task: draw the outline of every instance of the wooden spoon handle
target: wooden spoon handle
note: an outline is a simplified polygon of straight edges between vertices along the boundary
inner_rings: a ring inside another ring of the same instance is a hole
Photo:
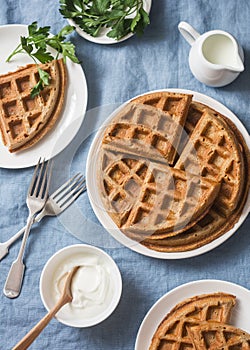
[[[42,331],[48,324],[55,315],[61,308],[63,306],[69,302],[70,301],[72,301],[68,298],[64,298],[59,300],[55,307],[50,310],[30,331],[25,335],[23,339],[16,344],[12,349],[13,350],[26,350],[39,335]]]

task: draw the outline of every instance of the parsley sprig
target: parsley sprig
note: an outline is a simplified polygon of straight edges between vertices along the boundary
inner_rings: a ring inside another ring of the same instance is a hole
[[[141,35],[146,27],[150,22],[148,14],[143,7],[143,0],[60,0],[60,13],[66,18],[70,18],[82,29],[87,33],[94,37],[98,36],[102,28],[108,28],[110,29],[107,34],[108,37],[118,40],[122,38],[131,32]]]
[[[64,41],[66,40],[66,36],[70,34],[74,31],[74,27],[69,25],[66,26],[61,29],[58,34],[54,35],[50,35],[50,26],[47,26],[38,28],[37,22],[34,22],[28,26],[28,37],[20,36],[20,44],[16,48],[9,56],[5,62],[9,62],[16,54],[24,53],[28,55],[36,64],[41,63],[46,63],[58,58],[59,54],[62,54],[63,59],[65,63],[67,57],[76,63],[80,63],[78,59],[75,54],[75,48],[74,44],[69,41]],[[38,83],[35,85],[31,91],[31,97],[35,97],[37,95],[43,90],[45,86],[50,84],[50,75],[45,71],[38,67],[39,79]],[[56,50],[56,55],[55,58],[49,50],[48,52],[48,46]]]

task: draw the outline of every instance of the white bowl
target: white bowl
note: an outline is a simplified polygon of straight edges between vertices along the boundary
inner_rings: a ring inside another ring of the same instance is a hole
[[[43,269],[40,280],[40,293],[43,304],[48,311],[52,309],[56,302],[55,291],[55,276],[62,272],[66,262],[77,266],[77,260],[81,261],[90,257],[106,266],[108,271],[109,288],[109,297],[105,306],[103,306],[102,310],[95,315],[93,312],[86,312],[87,308],[81,309],[77,309],[77,317],[71,313],[71,306],[69,305],[64,306],[55,316],[58,321],[69,326],[82,328],[96,325],[104,320],[112,314],[119,302],[122,290],[122,281],[120,272],[114,260],[106,253],[102,250],[93,246],[82,244],[67,246],[54,254],[47,262]],[[91,310],[92,305],[90,306],[88,310]],[[70,270],[73,267],[69,267]]]
[[[94,37],[87,33],[76,24],[73,19],[67,19],[70,25],[74,26],[76,30],[76,31],[80,36],[89,41],[100,44],[113,44],[123,42],[135,34],[133,32],[129,33],[125,36],[118,40],[112,39],[114,38],[110,38],[106,35],[110,29],[109,27],[108,29],[104,28],[102,29],[97,37]],[[144,8],[147,13],[150,13],[151,6],[152,2],[152,0],[144,0]]]

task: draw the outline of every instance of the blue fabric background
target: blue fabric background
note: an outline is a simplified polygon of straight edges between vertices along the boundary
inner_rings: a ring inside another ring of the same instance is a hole
[[[249,130],[250,124],[249,94],[250,86],[249,72],[250,66],[250,2],[246,0],[239,1],[233,0],[153,0],[150,25],[142,38],[134,37],[122,43],[111,46],[103,46],[86,41],[74,33],[71,38],[77,48],[77,52],[86,75],[89,93],[88,112],[81,130],[71,145],[55,159],[54,186],[76,171],[85,172],[86,157],[92,136],[80,145],[81,141],[98,126],[116,105],[136,95],[150,90],[164,88],[185,88],[195,90],[213,97],[224,104],[234,112]],[[109,253],[119,266],[123,281],[123,291],[121,301],[112,316],[99,325],[86,329],[74,329],[63,325],[53,320],[29,349],[68,350],[74,349],[133,350],[139,326],[147,311],[157,299],[173,288],[183,283],[199,279],[216,278],[234,282],[250,289],[250,257],[249,253],[250,237],[249,233],[250,223],[248,218],[239,230],[225,243],[211,252],[198,257],[175,261],[164,261],[142,256],[116,243],[97,221],[85,193],[77,202],[75,206],[58,218],[47,218],[38,226],[34,227],[28,243],[25,256],[26,270],[22,292],[19,298],[10,301],[0,292],[0,349],[8,350],[28,332],[45,313],[39,292],[39,278],[44,265],[51,255],[63,247],[83,241],[99,246]],[[211,29],[221,29],[231,32],[243,46],[245,54],[245,70],[235,82],[223,88],[210,88],[198,82],[192,75],[188,66],[188,45],[180,35],[176,26],[182,20],[186,20],[201,33]],[[14,170],[0,169],[0,240],[4,241],[25,224],[27,212],[25,197],[33,169],[29,168],[22,170]],[[52,32],[57,32],[66,22],[59,13],[59,1],[51,0],[0,0],[0,25],[13,23],[28,24],[37,19],[39,26],[50,25]],[[8,256],[0,264],[0,289],[2,289],[11,263],[16,257],[20,242],[12,247]],[[94,107],[105,106],[101,108],[102,113],[96,113]]]

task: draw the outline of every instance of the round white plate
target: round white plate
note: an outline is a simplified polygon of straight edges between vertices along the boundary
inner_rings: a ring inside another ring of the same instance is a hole
[[[112,44],[119,43],[126,40],[135,34],[131,33],[130,33],[125,36],[119,40],[116,40],[112,38],[110,38],[106,35],[110,29],[111,28],[105,29],[107,28],[102,29],[97,37],[94,37],[82,30],[72,19],[68,19],[69,24],[75,27],[76,28],[76,32],[82,37],[89,41],[100,44]],[[149,13],[151,8],[152,0],[144,0],[144,8],[147,13]]]
[[[250,315],[249,311],[250,305],[250,291],[236,284],[219,280],[199,280],[184,284],[168,292],[154,304],[145,317],[139,329],[136,340],[135,346],[135,350],[142,350],[149,349],[152,337],[160,323],[176,304],[188,298],[201,294],[205,294],[217,292],[223,292],[235,295],[236,297],[236,304],[232,312],[230,323],[231,324],[248,332],[250,332]]]
[[[98,161],[98,155],[105,128],[111,121],[118,111],[123,108],[128,101],[127,101],[112,113],[97,133],[93,141],[89,151],[86,168],[86,180],[89,199],[93,209],[97,217],[106,230],[118,241],[125,246],[141,254],[152,257],[163,259],[179,259],[191,257],[199,255],[209,251],[216,247],[228,239],[240,226],[246,218],[250,209],[250,192],[245,205],[239,220],[234,226],[233,228],[217,239],[201,247],[190,251],[167,253],[154,251],[147,248],[139,243],[134,241],[126,236],[121,232],[107,213],[104,208],[99,194],[97,181]],[[166,91],[181,93],[188,93],[193,95],[193,100],[206,104],[217,111],[231,119],[240,131],[245,139],[248,146],[250,149],[250,137],[246,129],[237,117],[227,108],[222,104],[212,98],[200,93],[193,91],[181,89],[167,89]]]
[[[87,104],[87,86],[85,76],[80,64],[76,64],[68,59],[66,64],[68,77],[66,97],[61,115],[58,121],[51,131],[40,140],[37,144],[26,150],[12,154],[8,150],[3,144],[0,138],[0,167],[5,168],[23,168],[35,165],[40,156],[49,159],[53,157],[63,150],[73,139],[80,127],[84,118]],[[0,75],[14,70],[29,63],[34,63],[26,54],[19,54],[13,57],[11,62],[7,63],[6,59],[18,45],[20,41],[20,36],[27,36],[27,25],[6,25],[0,27]]]

